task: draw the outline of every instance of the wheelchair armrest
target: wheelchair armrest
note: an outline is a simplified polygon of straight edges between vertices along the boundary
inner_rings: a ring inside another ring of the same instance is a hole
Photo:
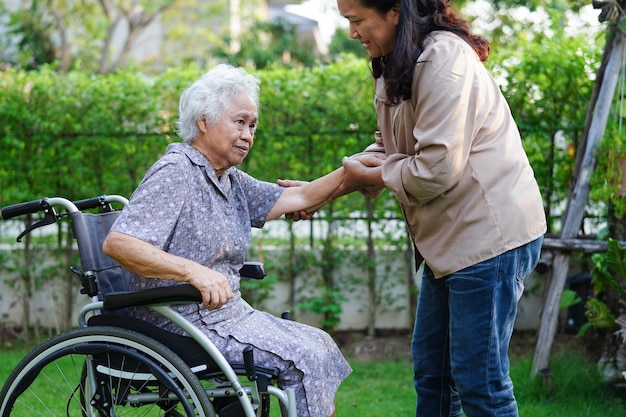
[[[121,309],[136,306],[144,306],[156,304],[179,304],[189,302],[202,302],[202,297],[200,293],[196,288],[189,284],[181,284],[164,287],[156,288],[139,291],[129,291],[113,292],[103,297],[103,309],[106,311]]]
[[[241,278],[256,279],[262,279],[267,275],[264,268],[264,264],[261,262],[246,261],[242,267],[239,271]]]
[[[106,311],[121,309],[136,306],[144,306],[158,304],[177,304],[189,302],[202,302],[202,297],[199,291],[194,287],[189,284],[180,284],[166,287],[155,288],[139,291],[129,291],[111,292],[103,297],[103,309]],[[242,278],[257,279],[263,279],[266,275],[263,263],[250,261],[245,263],[239,271]]]

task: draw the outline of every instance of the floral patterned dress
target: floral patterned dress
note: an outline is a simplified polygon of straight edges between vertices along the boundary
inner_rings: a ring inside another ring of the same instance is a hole
[[[243,349],[248,345],[255,347],[255,361],[261,366],[280,369],[278,381],[279,388],[295,388],[299,417],[313,416],[320,417],[331,415],[334,409],[334,396],[339,385],[352,370],[334,341],[326,332],[308,325],[279,318],[267,313],[253,309],[241,296],[239,271],[245,260],[251,240],[251,227],[262,227],[269,212],[283,191],[278,185],[259,181],[233,166],[218,179],[206,158],[194,148],[182,143],[169,144],[165,154],[148,171],[111,230],[130,235],[148,242],[165,251],[194,261],[224,274],[228,279],[235,297],[220,309],[211,311],[199,304],[177,305],[177,310],[205,332],[230,362],[241,362]],[[159,315],[145,308],[136,308],[133,315],[174,332],[183,332]],[[135,289],[144,289],[174,284],[172,280],[150,279],[134,276],[131,285]]]

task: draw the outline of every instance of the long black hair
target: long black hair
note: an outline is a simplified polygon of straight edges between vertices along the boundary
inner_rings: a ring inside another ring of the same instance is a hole
[[[423,50],[423,41],[430,32],[437,30],[443,30],[453,32],[462,38],[475,50],[481,61],[486,61],[488,57],[490,48],[489,41],[479,36],[472,34],[469,23],[461,17],[456,15],[449,4],[449,0],[358,0],[363,7],[371,8],[382,14],[386,13],[396,5],[400,5],[400,12],[397,36],[393,51],[387,56],[372,59],[372,74],[374,78],[384,77],[386,86],[387,97],[391,104],[397,104],[401,101],[411,99],[411,84],[417,59]]]

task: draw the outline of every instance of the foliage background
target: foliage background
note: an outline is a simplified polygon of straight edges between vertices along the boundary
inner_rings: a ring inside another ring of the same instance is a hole
[[[328,57],[313,57],[305,52],[309,46],[298,44],[291,29],[259,24],[253,27],[238,53],[230,53],[228,36],[194,32],[197,21],[211,21],[219,15],[212,7],[194,15],[193,22],[181,7],[197,11],[198,1],[162,2],[146,8],[146,16],[152,16],[159,5],[177,26],[167,27],[171,36],[163,59],[142,64],[115,60],[105,53],[103,31],[116,17],[91,15],[83,20],[84,27],[101,35],[76,39],[76,53],[64,62],[62,49],[46,50],[44,40],[56,29],[45,14],[12,15],[11,30],[32,35],[17,54],[0,72],[0,206],[51,196],[79,199],[102,194],[130,195],[146,170],[176,138],[174,127],[178,97],[184,88],[216,62],[223,61],[246,66],[261,79],[260,122],[254,148],[241,167],[261,180],[274,181],[279,178],[311,180],[339,166],[342,157],[358,152],[371,142],[375,123],[371,75],[362,50],[350,50],[359,43],[347,38],[343,29],[334,36]],[[490,1],[488,25],[481,31],[492,40],[492,52],[487,65],[499,82],[516,119],[544,198],[551,233],[558,231],[595,74],[602,53],[603,31],[585,28],[572,33],[570,24],[585,1],[537,0],[520,5],[512,1]],[[370,201],[357,194],[340,199],[319,213],[325,233],[302,243],[290,229],[283,240],[285,259],[275,262],[280,275],[272,278],[295,281],[298,273],[315,271],[311,287],[322,289],[320,297],[297,292],[293,284],[291,303],[323,315],[326,328],[336,326],[344,295],[354,288],[340,283],[335,273],[339,263],[349,258],[361,268],[350,279],[365,281],[369,290],[367,305],[373,310],[368,331],[372,331],[378,306],[395,303],[383,285],[407,285],[406,296],[414,300],[416,290],[411,284],[412,262],[404,231],[396,225],[400,214],[395,200],[388,194]],[[28,300],[33,291],[27,283],[37,279],[27,251],[13,254],[12,271],[31,271],[10,276],[13,284]],[[388,271],[382,274],[373,269],[381,247],[394,248],[405,258],[406,271]],[[599,195],[588,215],[593,224],[603,222],[606,199]],[[75,11],[79,3],[65,2],[58,10],[66,18],[90,12],[88,7]],[[60,228],[53,246],[63,249],[72,245]],[[461,1],[469,18],[478,20],[479,9]],[[250,292],[262,299],[271,280]],[[285,64],[282,50],[289,49],[294,60]],[[199,47],[187,43],[193,38],[208,40]],[[354,256],[348,248],[361,248],[362,257]],[[359,220],[368,226],[361,229],[352,226]],[[314,257],[307,253],[312,247],[320,251]],[[262,242],[254,250],[263,252]],[[277,243],[265,237],[265,244]],[[39,26],[47,31],[29,30]],[[117,11],[124,12],[122,1]]]

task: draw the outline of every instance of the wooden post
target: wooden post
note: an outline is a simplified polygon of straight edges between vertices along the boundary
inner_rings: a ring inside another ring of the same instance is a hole
[[[625,35],[618,28],[614,28],[615,32],[602,83],[591,121],[581,166],[564,218],[561,234],[561,238],[567,239],[576,237],[580,228],[588,198],[590,185],[590,178],[596,163],[595,151],[604,134],[611,104],[613,100],[620,69],[623,64],[626,51],[626,42]],[[553,272],[548,285],[548,291],[543,308],[532,370],[532,376],[542,371],[549,370],[549,358],[557,328],[561,299],[566,282],[569,265],[569,254],[565,252],[557,252],[553,261]]]

